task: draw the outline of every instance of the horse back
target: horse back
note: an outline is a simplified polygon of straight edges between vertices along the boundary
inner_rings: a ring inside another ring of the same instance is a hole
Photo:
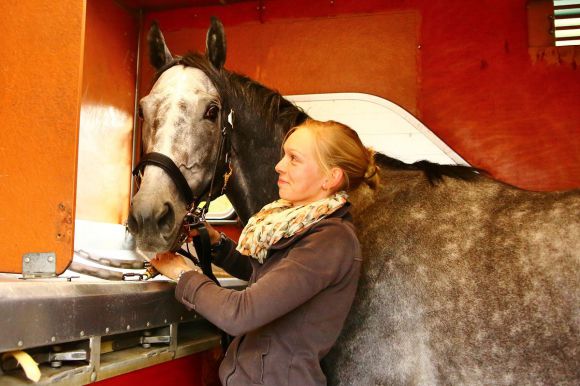
[[[333,362],[329,380],[330,384],[447,384],[576,383],[580,377],[578,366],[579,319],[580,191],[543,193],[520,190],[482,176],[469,181],[446,177],[438,184],[431,184],[420,171],[385,171],[381,172],[382,186],[375,191],[363,187],[352,195],[354,216],[365,260],[356,300],[339,342],[327,360]]]

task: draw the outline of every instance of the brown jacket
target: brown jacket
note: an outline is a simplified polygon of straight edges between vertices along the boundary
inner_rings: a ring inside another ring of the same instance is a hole
[[[238,385],[298,386],[326,385],[326,379],[320,367],[320,360],[327,354],[339,335],[355,295],[362,260],[359,243],[346,205],[328,217],[315,224],[303,233],[280,241],[271,247],[264,264],[259,264],[255,259],[239,254],[230,239],[214,258],[214,262],[231,274],[249,282],[248,287],[243,292],[222,288],[203,275],[193,272],[184,273],[176,288],[176,298],[188,308],[196,311],[217,326],[236,338],[232,342],[220,367],[220,378],[223,386]]]

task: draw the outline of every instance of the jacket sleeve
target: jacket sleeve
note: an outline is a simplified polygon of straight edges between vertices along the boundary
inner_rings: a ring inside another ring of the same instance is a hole
[[[250,279],[252,272],[252,267],[249,256],[243,255],[236,250],[236,243],[227,237],[223,245],[212,258],[212,263],[213,263],[223,269],[229,274],[237,278],[247,281]]]
[[[286,257],[256,282],[242,291],[236,291],[219,287],[206,277],[195,272],[188,272],[183,275],[176,288],[176,298],[188,308],[196,311],[212,323],[231,335],[240,335],[269,323],[303,304],[327,287],[338,283],[349,271],[358,255],[359,244],[353,231],[340,223],[332,223],[317,228],[292,245]]]

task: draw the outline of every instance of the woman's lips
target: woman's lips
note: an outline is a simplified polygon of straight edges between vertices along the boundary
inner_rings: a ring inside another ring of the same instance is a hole
[[[280,179],[278,179],[278,185],[287,184],[287,181]]]

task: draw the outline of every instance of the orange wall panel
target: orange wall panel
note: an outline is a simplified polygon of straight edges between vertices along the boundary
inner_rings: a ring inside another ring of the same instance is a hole
[[[363,15],[350,15],[321,19],[281,19],[262,24],[258,20],[225,26],[228,46],[226,67],[255,79],[268,86],[277,89],[285,95],[353,91],[379,95],[391,100],[413,113],[417,114],[417,67],[405,65],[416,61],[420,20],[417,12],[408,11],[392,13],[382,13]],[[182,54],[192,49],[204,50],[207,26],[195,27],[185,25],[176,30],[174,20],[195,15],[187,9],[148,16],[144,24],[147,28],[153,18],[157,19],[164,33],[167,42],[173,54]],[[151,77],[152,71],[144,54],[142,63],[145,82]],[[392,36],[392,45],[384,46],[384,36]]]
[[[31,252],[55,252],[57,273],[63,272],[72,257],[73,239],[77,140],[83,47],[85,4],[83,0],[61,0],[58,5],[42,0],[4,1],[0,7],[0,48],[2,52],[2,64],[0,68],[0,115],[4,127],[0,131],[0,245],[2,249],[0,272],[21,272],[23,254]]]

